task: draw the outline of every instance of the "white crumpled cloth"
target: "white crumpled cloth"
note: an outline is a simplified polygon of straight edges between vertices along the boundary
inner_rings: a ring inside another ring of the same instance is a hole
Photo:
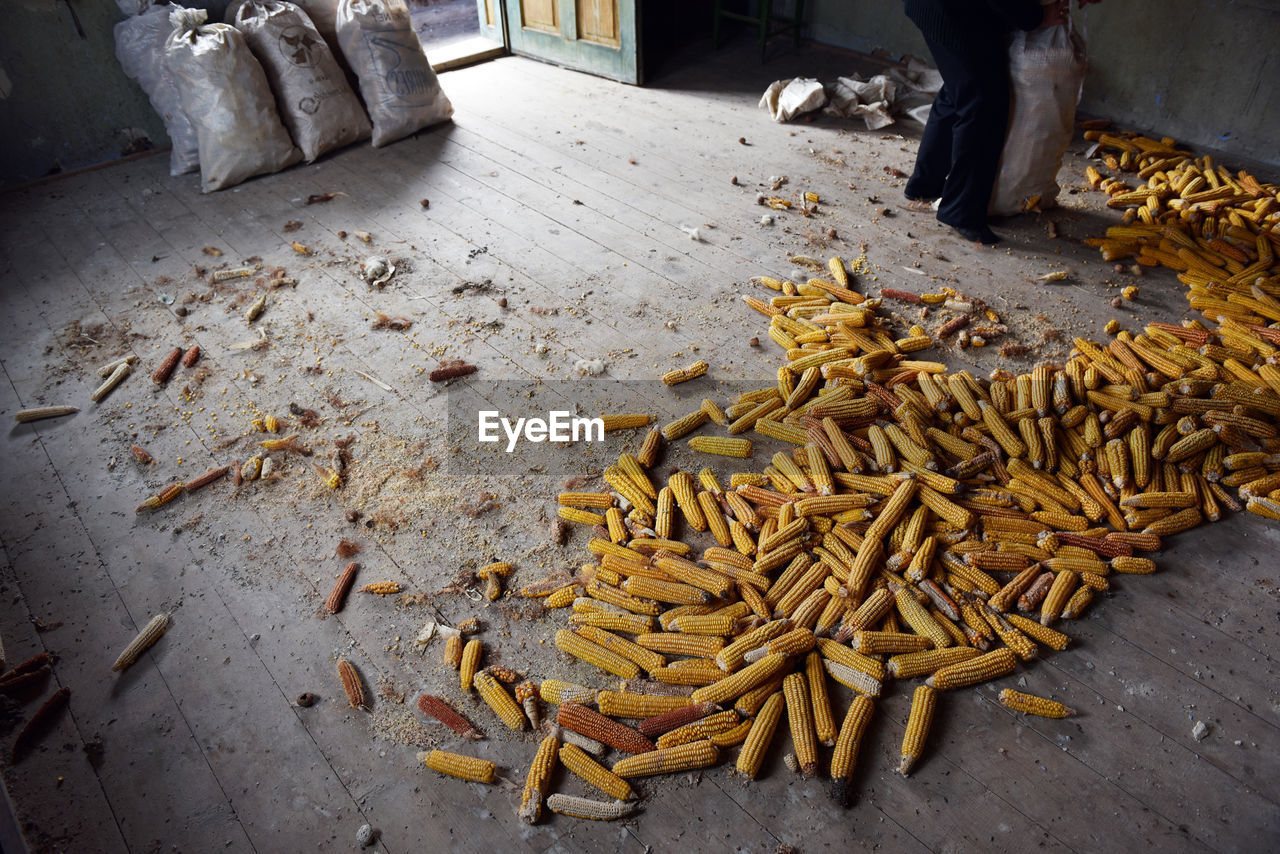
[[[861,117],[870,131],[892,125],[901,116],[925,123],[934,98],[942,86],[941,74],[935,69],[912,57],[905,69],[893,69],[865,80],[858,74],[848,77],[839,77],[824,88],[816,80],[804,78],[777,81],[770,86],[761,99],[760,106],[769,109],[774,121],[785,122],[796,116],[825,106],[824,113],[847,118]]]
[[[794,78],[772,82],[761,99],[758,106],[769,110],[771,116],[775,122],[785,122],[798,115],[818,109],[827,103],[827,96],[821,83],[814,78]]]

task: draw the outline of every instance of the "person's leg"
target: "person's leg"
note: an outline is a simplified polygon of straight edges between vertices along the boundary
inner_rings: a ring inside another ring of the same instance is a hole
[[[954,85],[955,118],[952,128],[951,168],[942,192],[938,220],[965,233],[966,238],[978,234],[985,238],[994,238],[987,225],[987,213],[1006,131],[1009,106],[1007,60],[1003,49],[997,44],[986,43],[953,50],[929,45],[949,88]]]
[[[944,84],[932,105],[920,143],[914,170],[904,189],[904,193],[909,200],[932,200],[941,197],[947,176],[951,169],[953,143],[952,130],[956,117],[955,104],[950,87],[944,79]]]

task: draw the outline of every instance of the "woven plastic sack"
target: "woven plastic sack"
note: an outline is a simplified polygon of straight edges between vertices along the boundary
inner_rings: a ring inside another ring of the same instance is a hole
[[[305,13],[293,3],[274,0],[250,0],[239,7],[235,23],[263,68],[275,97],[281,118],[308,163],[323,154],[369,137],[371,130],[370,122],[327,45]]]
[[[373,124],[372,144],[376,147],[398,140],[423,128],[450,119],[453,110],[423,52],[403,0],[340,0],[337,12],[338,39],[343,53],[359,80],[360,92]]]
[[[166,63],[176,80],[183,110],[197,131],[203,193],[233,186],[255,175],[274,172],[296,162],[300,156],[278,116],[267,78],[239,31],[225,23],[206,24],[207,13],[202,10],[176,9],[169,16],[174,28],[165,47]]]
[[[174,78],[165,65],[165,45],[171,30],[168,7],[143,7],[143,11],[116,24],[114,30],[115,52],[124,73],[139,84],[163,122],[171,143],[170,174],[175,176],[195,171],[199,165],[197,136],[194,128],[182,110]]]
[[[1014,215],[1033,206],[1029,203],[1037,197],[1040,210],[1054,207],[1059,189],[1056,178],[1063,156],[1074,132],[1075,111],[1081,94],[1086,68],[1085,40],[1067,23],[1027,32],[1016,32],[1009,48],[1011,103],[1009,127],[989,210],[993,215]]]

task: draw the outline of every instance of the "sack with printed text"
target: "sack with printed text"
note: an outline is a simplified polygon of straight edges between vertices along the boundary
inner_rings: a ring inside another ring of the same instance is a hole
[[[304,12],[293,3],[276,0],[249,0],[239,6],[234,23],[259,61],[275,95],[281,118],[306,161],[313,161],[322,154],[368,137],[372,131],[369,120],[327,45]]]
[[[297,161],[300,156],[278,116],[267,78],[239,31],[225,23],[206,24],[207,14],[202,10],[175,9],[169,17],[174,28],[165,47],[166,64],[175,77],[184,113],[190,118],[197,132],[203,192],[210,192],[237,184],[256,175],[277,171]]]
[[[342,52],[359,79],[359,88],[373,126],[372,143],[376,148],[409,135],[423,128],[450,119],[453,110],[423,52],[404,0],[340,0],[337,12],[338,37]]]

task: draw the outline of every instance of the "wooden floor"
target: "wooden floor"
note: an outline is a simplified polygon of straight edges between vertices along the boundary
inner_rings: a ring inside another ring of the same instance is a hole
[[[10,664],[46,649],[58,657],[52,685],[72,688],[70,708],[37,751],[3,774],[19,827],[32,851],[349,851],[361,823],[380,828],[382,851],[773,851],[784,843],[800,850],[1253,851],[1280,837],[1280,528],[1242,517],[1175,537],[1154,577],[1123,579],[1070,629],[1077,643],[1002,683],[946,696],[923,764],[908,781],[894,771],[909,698],[899,689],[878,704],[856,777],[860,801],[846,812],[829,802],[824,784],[788,774],[776,749],[760,781],[747,788],[725,768],[644,783],[644,812],[620,825],[554,819],[526,828],[514,815],[535,736],[514,736],[458,689],[456,674],[411,643],[425,620],[482,617],[491,662],[600,685],[600,676],[560,658],[546,640],[564,619],[517,598],[486,607],[474,593],[444,592],[459,571],[499,558],[519,566],[513,587],[584,559],[585,539],[556,550],[545,533],[561,478],[481,478],[451,469],[444,439],[445,393],[423,374],[447,357],[478,363],[472,389],[500,379],[574,379],[577,359],[603,359],[609,378],[639,380],[618,407],[669,415],[683,406],[654,381],[659,373],[701,357],[715,366],[700,395],[722,383],[771,380],[781,359],[738,297],[754,274],[790,274],[789,254],[867,256],[875,271],[859,288],[953,286],[998,308],[1018,340],[1037,345],[1044,329],[1097,336],[1112,315],[1129,324],[1180,318],[1186,303],[1171,276],[1148,275],[1132,314],[1109,308],[1116,286],[1130,283],[1079,242],[1115,219],[1092,195],[1064,193],[1065,211],[1006,225],[1007,244],[996,251],[967,246],[928,219],[896,209],[917,138],[831,120],[775,126],[754,104],[774,76],[849,74],[853,62],[835,53],[786,54],[760,69],[749,47],[671,68],[649,88],[634,89],[513,57],[441,76],[457,110],[454,123],[378,151],[363,147],[205,197],[193,177],[168,178],[165,156],[122,164],[0,197],[0,419],[37,404],[78,403],[76,417],[7,429],[0,500],[0,635]],[[272,482],[236,490],[225,481],[152,514],[135,515],[136,504],[168,483],[253,452],[252,419],[293,404],[316,410],[323,422],[302,437],[319,450],[354,434],[348,486],[327,492],[306,460],[291,454]],[[508,784],[487,787],[443,778],[417,764],[413,743],[460,747],[450,733],[412,720],[412,701],[422,689],[449,696],[491,735],[468,749],[497,761]],[[417,604],[357,595],[337,618],[317,612],[343,561],[333,551],[342,536],[361,542],[362,580],[395,579],[423,598]],[[242,317],[252,280],[213,286],[192,269],[255,259],[287,268],[298,287],[276,290],[254,329]],[[782,175],[823,197],[817,218],[786,215],[763,227],[754,195]],[[1082,711],[1066,722],[1019,718],[993,702],[999,686],[1023,682]],[[126,674],[111,674],[110,663],[142,624],[159,611],[173,612],[171,631]],[[88,403],[97,365],[131,351],[143,366],[100,406]],[[333,672],[338,655],[357,663],[374,697],[372,714],[348,709]],[[171,346],[200,344],[203,372],[183,369],[159,392],[146,376]],[[358,261],[377,252],[402,260],[388,287],[374,292],[359,279]],[[1028,366],[989,349],[937,356],[981,369]],[[38,701],[3,710],[4,750]],[[369,329],[376,311],[412,317],[407,333]],[[491,492],[498,506],[472,519],[461,510]],[[1062,180],[1078,185],[1084,167],[1073,152]],[[1050,286],[1034,278],[1059,267],[1072,275]],[[144,468],[128,449],[143,444],[157,462]],[[321,696],[311,709],[293,705],[304,690]],[[583,793],[577,780],[556,778],[560,790]],[[333,192],[331,202],[305,205],[308,195]]]

